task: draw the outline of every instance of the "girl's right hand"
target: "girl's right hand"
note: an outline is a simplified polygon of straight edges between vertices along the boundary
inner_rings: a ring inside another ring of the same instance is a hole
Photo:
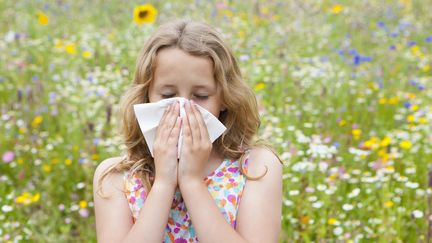
[[[179,103],[176,102],[167,107],[163,116],[161,119],[157,129],[153,146],[153,150],[155,167],[155,183],[166,185],[175,188],[178,184],[177,178],[178,158],[178,147],[177,147],[181,125],[181,119],[179,116]]]

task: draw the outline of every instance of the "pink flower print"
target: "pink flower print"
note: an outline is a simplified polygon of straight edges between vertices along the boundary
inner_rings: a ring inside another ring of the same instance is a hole
[[[230,194],[230,196],[229,194],[227,198],[228,200],[229,201],[234,205],[236,205],[236,197],[234,195]]]
[[[130,203],[133,204],[134,204],[136,200],[135,197],[132,196],[130,199]]]
[[[235,173],[239,171],[239,168],[237,167],[232,167],[228,168],[228,171],[231,172]]]

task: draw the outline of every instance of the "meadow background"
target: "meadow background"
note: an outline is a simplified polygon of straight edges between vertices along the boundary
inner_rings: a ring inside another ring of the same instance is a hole
[[[219,29],[234,51],[246,81],[256,92],[262,120],[259,135],[273,144],[285,162],[282,228],[280,242],[426,242],[431,239],[432,149],[432,89],[432,5],[430,1],[388,0],[331,1],[321,0],[263,1],[89,1],[0,1],[0,242],[96,242],[92,196],[92,179],[95,168],[104,159],[119,155],[123,146],[117,129],[119,124],[117,115],[119,98],[131,82],[139,49],[148,36],[159,24],[176,17],[185,17],[205,21]],[[145,4],[152,4],[155,10],[147,7],[145,18],[134,18],[134,10]]]

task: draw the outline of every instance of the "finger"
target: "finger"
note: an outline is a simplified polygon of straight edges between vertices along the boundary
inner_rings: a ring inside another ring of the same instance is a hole
[[[192,108],[192,104],[190,103],[193,101],[189,101],[186,108],[187,112],[186,112],[188,116],[189,120],[191,134],[193,142],[199,142],[201,139],[200,131],[198,125],[196,118],[196,117]]]
[[[186,116],[182,120],[182,124],[183,140],[183,144],[187,143],[188,144],[192,144],[193,140],[190,127],[189,119],[187,113]]]
[[[159,120],[158,128],[157,128],[155,137],[157,138],[160,133],[164,130],[163,127],[165,123],[166,118],[168,115],[170,111],[171,107],[171,105],[167,107],[166,108],[162,117],[160,121]]]
[[[171,107],[166,119],[165,123],[163,126],[163,132],[162,130],[163,135],[162,137],[166,139],[168,139],[172,130],[175,125],[176,120],[179,108],[178,107],[178,103],[176,102],[172,104],[171,103]],[[166,141],[168,140],[164,140]]]
[[[180,129],[182,125],[182,119],[181,117],[177,117],[176,120],[175,126],[174,126],[168,139],[168,142],[169,144],[174,143],[177,145],[178,139],[179,139]]]
[[[201,112],[199,110],[196,104],[193,104],[192,106],[195,114],[197,118],[197,121],[199,126],[201,137],[203,140],[210,141],[210,137],[208,132],[207,125],[206,125],[203,117]]]
[[[173,129],[175,128],[177,120],[179,116],[179,112],[180,108],[179,107],[179,103],[176,101],[174,105],[174,107],[171,111],[170,117],[169,126],[167,130],[169,130],[168,136],[170,137]]]

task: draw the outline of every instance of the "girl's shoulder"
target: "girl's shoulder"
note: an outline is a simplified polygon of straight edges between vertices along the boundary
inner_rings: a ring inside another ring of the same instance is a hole
[[[273,149],[267,146],[263,145],[257,145],[248,149],[248,173],[252,176],[260,175],[267,170],[273,170],[279,172],[281,171],[283,166],[283,162]]]
[[[100,163],[96,167],[93,178],[93,184],[95,189],[101,186],[104,191],[108,191],[108,194],[114,193],[118,193],[118,192],[123,190],[124,185],[123,178],[124,174],[119,172],[111,172],[106,175],[101,182],[101,185],[99,185],[99,181],[108,169],[120,163],[124,158],[124,156],[120,156],[118,157],[114,157],[105,159]]]

